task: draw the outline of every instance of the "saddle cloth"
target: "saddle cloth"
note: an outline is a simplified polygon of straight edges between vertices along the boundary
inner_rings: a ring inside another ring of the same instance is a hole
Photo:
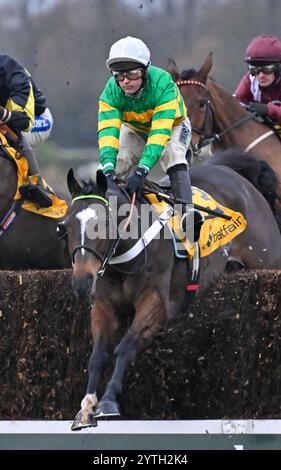
[[[64,217],[67,211],[67,202],[56,195],[52,189],[47,184],[43,179],[43,185],[47,190],[52,200],[52,205],[47,208],[41,208],[31,201],[24,200],[21,207],[25,210],[44,216],[54,218],[60,218]],[[14,148],[10,146],[5,136],[0,133],[0,146],[4,146],[5,150],[14,161],[16,165],[17,169],[17,189],[14,198],[15,201],[23,198],[19,191],[19,187],[24,184],[28,182],[27,176],[28,174],[28,163],[25,157],[20,155]],[[37,177],[35,176],[31,178],[33,183],[36,184]]]
[[[205,218],[200,234],[199,245],[200,245],[201,257],[207,256],[220,247],[228,243],[246,229],[247,223],[242,214],[234,211],[219,204],[207,193],[203,190],[193,186],[192,189],[192,202],[199,205],[231,217],[231,219],[227,220],[218,216],[208,214],[202,210],[201,212]],[[194,244],[191,244],[180,229],[180,218],[177,213],[169,219],[169,224],[176,236],[183,244],[190,258],[192,258],[195,250]],[[155,194],[150,193],[145,195],[146,199],[150,202],[156,211],[161,214],[169,203],[162,201],[160,202]]]

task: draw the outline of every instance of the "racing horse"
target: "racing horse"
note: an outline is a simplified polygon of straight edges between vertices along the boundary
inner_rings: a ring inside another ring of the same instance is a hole
[[[213,64],[212,53],[210,53],[199,70],[189,69],[179,73],[176,64],[173,59],[169,59],[167,69],[171,74],[174,80],[178,85],[187,107],[193,130],[192,142],[196,152],[207,144],[212,143],[212,150],[217,151],[235,147],[241,149],[244,153],[254,152],[253,156],[258,159],[266,161],[274,171],[278,179],[278,195],[281,196],[281,146],[280,139],[263,123],[245,109],[234,96],[209,76]]]
[[[133,237],[121,237],[119,230],[113,237],[96,235],[100,233],[95,228],[100,220],[104,226],[103,234],[109,233],[112,228],[120,226],[126,218],[122,206],[129,203],[121,188],[107,188],[107,181],[102,173],[98,171],[96,182],[80,185],[71,169],[68,174],[68,187],[73,199],[65,220],[60,226],[61,232],[66,234],[73,265],[72,286],[77,295],[92,297],[91,318],[91,327],[93,342],[93,349],[89,360],[87,389],[79,410],[72,425],[72,431],[97,424],[96,420],[105,417],[119,415],[118,396],[121,392],[123,379],[128,362],[133,361],[138,351],[145,347],[166,324],[181,311],[186,289],[186,273],[187,261],[174,256],[173,240],[163,236],[163,231],[149,243],[144,243],[140,237],[137,242]],[[224,271],[226,264],[229,260],[234,260],[250,268],[281,268],[281,239],[278,227],[268,203],[257,189],[247,180],[231,169],[223,166],[211,166],[206,172],[201,165],[191,169],[192,184],[205,190],[223,205],[241,212],[248,223],[244,232],[232,240],[230,244],[223,246],[201,260],[201,271],[198,296],[203,295],[218,279]],[[99,401],[97,395],[101,379],[114,350],[115,362],[112,374]],[[130,327],[116,346],[120,318],[132,318]],[[142,205],[136,201],[130,220],[130,227],[138,226]],[[112,196],[118,202],[114,205],[110,204]]]
[[[17,168],[14,161],[5,150],[4,146],[0,146],[0,257],[0,269],[8,269],[12,270],[25,269],[56,269],[70,267],[71,265],[67,244],[64,240],[60,240],[57,231],[57,224],[63,219],[51,218],[27,211],[21,208],[22,200],[17,203],[17,209],[14,203],[14,198],[17,188]]]

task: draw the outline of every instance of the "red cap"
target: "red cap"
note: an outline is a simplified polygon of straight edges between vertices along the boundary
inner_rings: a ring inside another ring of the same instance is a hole
[[[257,61],[266,62],[281,62],[281,41],[277,37],[269,35],[262,35],[256,37],[251,41],[246,50],[246,56],[244,61],[249,62],[259,62]]]

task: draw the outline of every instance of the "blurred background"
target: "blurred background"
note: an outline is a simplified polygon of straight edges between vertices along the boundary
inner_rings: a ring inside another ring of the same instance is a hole
[[[66,173],[72,166],[82,179],[93,173],[98,158],[96,130],[97,126],[97,105],[99,96],[109,76],[105,63],[111,45],[120,38],[129,35],[141,38],[151,50],[153,64],[165,68],[168,57],[173,57],[180,70],[191,67],[199,68],[211,50],[215,54],[212,76],[230,91],[234,90],[246,68],[243,59],[246,46],[253,37],[263,33],[280,35],[281,15],[280,0],[203,0],[0,0],[1,13],[0,26],[1,53],[10,55],[29,69],[39,87],[45,94],[54,118],[53,132],[47,143],[36,148],[39,163],[46,180],[57,189],[65,190]]]

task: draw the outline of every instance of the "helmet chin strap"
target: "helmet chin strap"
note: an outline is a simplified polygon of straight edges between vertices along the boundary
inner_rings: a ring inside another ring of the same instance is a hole
[[[142,95],[144,87],[145,87],[145,83],[143,79],[142,82],[141,86],[137,92],[136,92],[132,95],[130,96],[137,98],[138,98]]]

